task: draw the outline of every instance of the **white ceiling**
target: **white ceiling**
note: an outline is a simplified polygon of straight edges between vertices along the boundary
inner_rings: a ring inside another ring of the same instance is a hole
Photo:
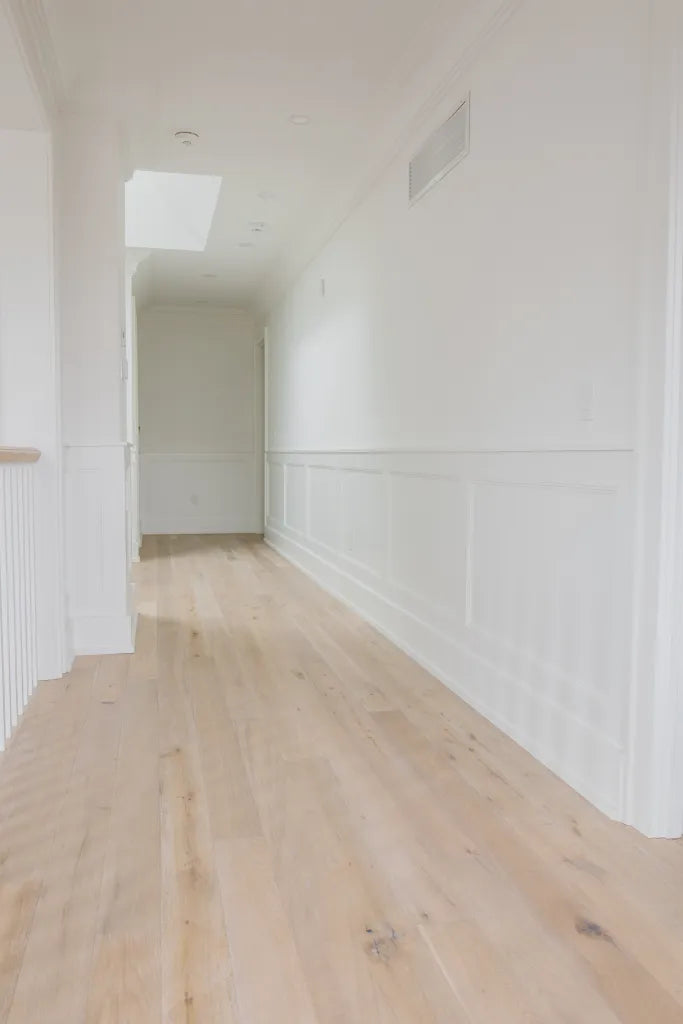
[[[151,301],[189,302],[206,300],[234,305],[257,305],[272,273],[302,233],[323,220],[356,175],[369,138],[382,127],[410,73],[440,35],[444,19],[465,4],[462,0],[175,0],[43,0],[69,103],[121,121],[134,168],[222,175],[223,186],[205,253],[154,252],[148,270]],[[172,138],[178,129],[199,132],[199,143],[187,150]],[[311,124],[299,128],[288,121],[292,114],[308,114]],[[250,223],[265,222],[265,230],[254,234]]]

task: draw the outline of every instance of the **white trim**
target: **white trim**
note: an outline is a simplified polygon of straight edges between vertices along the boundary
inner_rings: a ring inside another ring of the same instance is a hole
[[[139,454],[141,459],[153,460],[157,462],[165,462],[174,463],[186,461],[191,462],[242,462],[252,460],[258,453],[253,450],[222,452],[224,451],[208,452],[155,452],[143,450]]]
[[[61,107],[64,93],[61,72],[54,48],[43,5],[42,0],[0,0],[4,7],[19,47],[23,63],[41,107],[46,128],[50,128]]]
[[[190,300],[185,302],[177,302],[165,301],[162,297],[153,300],[140,307],[141,314],[145,314],[153,310],[180,311],[190,311],[195,315],[211,315],[218,314],[223,315],[230,314],[254,323],[254,314],[248,309],[230,304],[223,304],[217,300],[212,300],[206,304],[196,305]],[[140,250],[129,248],[126,252],[135,252]],[[155,250],[145,250],[151,254]]]
[[[137,622],[137,613],[127,616],[73,616],[71,620],[74,652],[77,655],[97,655],[127,653],[133,653],[135,648],[135,638]]]
[[[597,448],[593,445],[581,442],[572,444],[560,443],[557,447],[551,444],[540,447],[510,445],[505,447],[480,445],[444,446],[384,447],[317,449],[289,448],[275,448],[266,450],[266,456],[310,456],[331,454],[352,456],[361,455],[413,455],[522,454],[632,454],[634,449],[619,443],[612,444],[604,444]]]
[[[537,737],[507,717],[502,709],[491,704],[482,698],[476,687],[469,686],[466,677],[456,678],[423,653],[434,648],[434,642],[459,647],[457,641],[440,633],[433,625],[396,604],[370,585],[361,581],[271,524],[266,525],[265,542],[336,598],[349,607],[472,707],[496,725],[610,817],[617,818],[620,810],[616,803],[610,803],[596,785],[591,773],[583,774],[577,765],[571,766],[540,748]],[[598,737],[615,775],[620,776],[623,763],[623,750],[619,742],[594,733],[592,726],[555,706],[551,700],[541,700],[527,690],[526,697],[542,708],[547,721],[557,721],[557,728],[570,731],[577,747],[595,745]],[[509,686],[520,685],[511,676],[507,681]]]
[[[329,451],[326,456],[271,458],[269,463],[270,507],[266,535],[288,556],[361,614],[606,813],[622,819],[626,741],[625,722],[629,672],[630,603],[633,475],[633,454],[573,455],[384,455],[376,453],[352,457]],[[532,516],[539,491],[553,497],[542,502],[538,515],[549,515],[548,545],[519,530],[521,501]],[[508,568],[507,580],[528,574],[539,585],[506,590],[492,618],[487,617],[488,602],[499,585],[498,557]],[[576,573],[569,587],[562,583],[568,558],[577,557]],[[568,548],[563,525],[574,519],[578,530]],[[586,656],[575,662],[565,655],[575,641]],[[490,541],[502,529],[501,547],[490,555]],[[576,609],[564,620],[560,610]]]
[[[269,329],[267,325],[263,328],[264,362],[264,370],[263,393],[264,404],[263,415],[263,449],[262,462],[264,478],[263,495],[263,514],[264,532],[268,517],[269,503],[269,480],[268,467],[270,431],[269,417],[270,413],[270,352]]]
[[[151,518],[145,522],[144,536],[219,535],[228,535],[232,534],[262,536],[262,529],[256,529],[253,521],[243,521],[237,520],[233,517],[196,517],[170,516],[165,518]]]
[[[629,747],[625,796],[626,820],[649,836],[678,837],[683,833],[683,634],[680,623],[683,613],[683,411],[681,404],[683,389],[683,15],[679,0],[652,0],[651,90],[648,113],[649,141],[643,233],[643,266],[637,494],[636,513],[634,604],[634,673],[630,700]]]
[[[123,439],[118,441],[63,441],[63,448],[85,449],[92,448],[98,449],[107,448],[127,448],[129,443]]]

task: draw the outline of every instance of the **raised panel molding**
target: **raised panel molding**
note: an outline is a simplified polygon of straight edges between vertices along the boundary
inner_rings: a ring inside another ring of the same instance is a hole
[[[346,560],[354,564],[361,570],[376,576],[382,576],[387,556],[387,484],[385,476],[378,470],[368,469],[341,469],[340,474],[340,498],[339,505],[341,524],[341,553]]]
[[[340,514],[340,500],[341,492],[339,475],[334,468],[323,465],[310,464],[309,469],[309,519],[311,540],[332,553],[337,552],[341,547],[340,532],[341,525]]]
[[[267,463],[267,498],[268,520],[278,525],[284,525],[285,511],[285,488],[284,465],[277,462]]]
[[[429,614],[463,615],[467,575],[465,562],[468,517],[466,485],[456,477],[424,473],[393,472],[390,476],[391,486],[391,513],[389,581],[413,599],[423,602]]]
[[[305,535],[307,531],[307,512],[308,504],[307,481],[307,466],[298,464],[285,464],[285,481],[284,496],[285,522],[288,528],[298,534]]]
[[[623,815],[628,648],[631,572],[629,549],[632,456],[626,453],[569,453],[300,452],[269,454],[269,512],[265,537],[274,547],[361,614],[440,679],[605,812],[616,818]],[[284,519],[272,514],[286,506],[292,511]],[[295,497],[285,494],[293,483]]]

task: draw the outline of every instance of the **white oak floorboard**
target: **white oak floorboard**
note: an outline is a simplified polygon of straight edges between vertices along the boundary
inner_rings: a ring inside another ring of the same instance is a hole
[[[145,537],[137,581],[140,618],[136,654],[79,659],[69,677],[40,685],[0,762],[0,1023],[27,1024],[471,1024],[680,1024],[683,1019],[683,842],[653,842],[609,821],[373,629],[254,537]]]

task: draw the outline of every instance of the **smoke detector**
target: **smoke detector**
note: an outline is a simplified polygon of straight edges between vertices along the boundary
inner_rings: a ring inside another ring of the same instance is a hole
[[[189,147],[191,146],[199,140],[199,134],[192,131],[179,131],[174,133],[174,138],[184,146]]]

